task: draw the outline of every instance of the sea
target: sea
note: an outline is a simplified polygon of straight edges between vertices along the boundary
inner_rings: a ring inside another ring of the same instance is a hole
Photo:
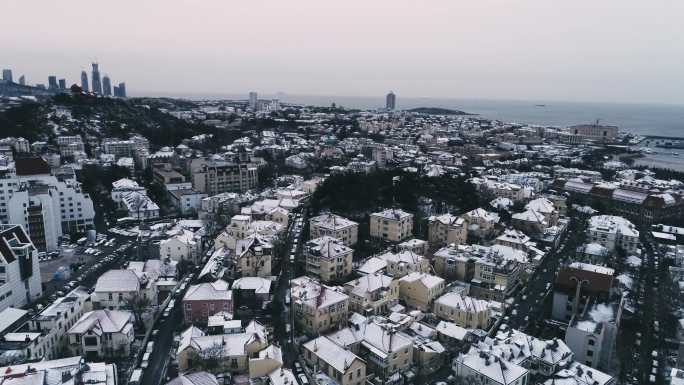
[[[460,98],[404,97],[397,93],[397,109],[408,109],[422,107],[437,107],[458,110],[488,118],[510,123],[521,123],[547,126],[566,127],[571,125],[595,123],[618,126],[621,131],[644,136],[659,136],[684,138],[684,105],[670,104],[641,104],[523,100],[472,99]],[[370,109],[383,108],[384,97],[329,96],[313,95],[296,95],[284,93],[259,95],[259,99],[277,99],[281,102],[308,105],[329,106],[333,103],[347,108]],[[684,171],[684,150],[679,154],[675,151],[661,151],[654,149],[653,153],[638,160],[637,164],[652,167],[667,168]],[[245,95],[165,95],[195,99],[245,99]]]

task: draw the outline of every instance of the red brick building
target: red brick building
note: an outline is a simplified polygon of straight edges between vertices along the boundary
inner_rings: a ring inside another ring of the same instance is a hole
[[[186,293],[182,301],[184,320],[185,324],[207,324],[209,317],[220,312],[226,312],[233,313],[233,296],[228,283],[222,280],[218,280],[211,283],[203,283],[191,286]]]

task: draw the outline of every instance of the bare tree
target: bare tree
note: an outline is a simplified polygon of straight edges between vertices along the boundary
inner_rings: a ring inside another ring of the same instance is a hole
[[[142,316],[150,307],[151,303],[150,299],[138,292],[132,294],[125,298],[125,304],[128,309],[133,313],[135,320],[136,326],[139,327],[143,326]]]

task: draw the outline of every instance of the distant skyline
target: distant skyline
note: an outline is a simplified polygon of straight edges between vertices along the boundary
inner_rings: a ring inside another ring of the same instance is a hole
[[[114,81],[126,80],[129,95],[242,95],[246,99],[249,91],[272,95],[281,92],[294,95],[336,95],[376,97],[381,101],[391,89],[397,94],[397,108],[407,97],[495,99],[630,103],[660,103],[684,105],[684,36],[681,32],[684,2],[627,0],[553,2],[546,0],[487,0],[469,1],[349,0],[344,2],[255,0],[247,2],[169,0],[123,1],[96,4],[90,1],[47,2],[38,0],[5,0],[3,10],[13,17],[5,17],[0,32],[0,68],[12,68],[15,80],[25,74],[28,82],[47,84],[49,75],[67,79],[67,84],[80,84],[81,70],[89,71],[91,61],[99,61],[102,75],[109,74]]]

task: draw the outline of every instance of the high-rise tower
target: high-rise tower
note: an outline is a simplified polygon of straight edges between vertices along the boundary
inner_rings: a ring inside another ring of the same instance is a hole
[[[99,67],[98,63],[92,63],[92,92],[98,94],[102,95],[102,86],[100,76]]]
[[[83,92],[87,93],[89,92],[89,88],[88,77],[87,73],[84,69],[81,73],[81,87]]]
[[[396,96],[391,90],[386,96],[386,109],[389,110],[394,110],[396,106]]]
[[[112,94],[111,83],[110,78],[106,75],[105,75],[102,80],[102,88],[103,86],[102,94],[105,96],[111,96]]]
[[[11,69],[3,69],[2,74],[2,79],[10,83],[13,82],[13,78],[12,71]]]

